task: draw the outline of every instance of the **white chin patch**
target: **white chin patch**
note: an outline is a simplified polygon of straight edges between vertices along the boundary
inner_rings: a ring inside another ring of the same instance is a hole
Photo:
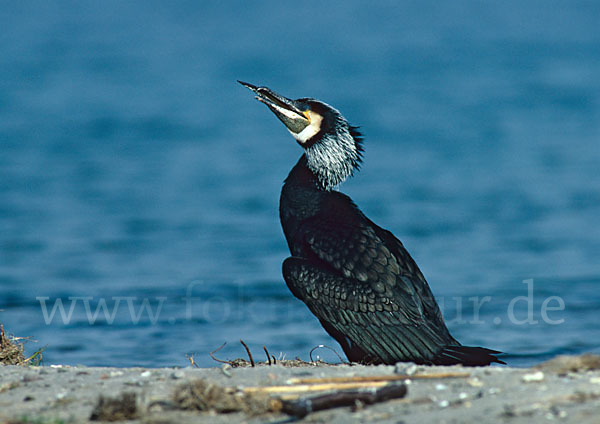
[[[290,131],[292,135],[300,144],[304,144],[319,132],[321,128],[321,123],[323,118],[318,114],[313,112],[309,112],[310,118],[310,124],[299,133],[294,133]]]

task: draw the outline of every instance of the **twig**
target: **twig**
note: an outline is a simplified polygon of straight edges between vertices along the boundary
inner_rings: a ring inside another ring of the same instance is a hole
[[[359,402],[366,404],[372,404],[398,398],[403,398],[407,392],[407,387],[403,384],[392,384],[378,389],[358,391],[358,390],[332,393],[294,401],[282,401],[282,411],[298,418],[302,418],[312,412],[339,407],[356,405]]]
[[[24,363],[40,363],[43,357],[42,353],[44,349],[42,348],[35,352],[30,356],[24,360]]]
[[[220,347],[213,351],[209,353],[210,357],[214,360],[220,363],[225,363],[231,365],[233,365],[231,361],[221,360],[215,357],[214,354],[222,349],[226,344],[226,342],[220,346]]]
[[[348,364],[348,362],[344,361],[342,357],[340,356],[336,350],[328,346],[322,344],[315,347],[310,351],[309,355],[311,362],[315,362],[312,357],[312,353],[317,349],[322,348],[326,348],[330,350],[335,353],[335,355],[339,358],[342,363]]]
[[[188,361],[190,362],[191,366],[196,366],[193,356],[194,355],[188,355],[186,354],[185,356]]]
[[[396,381],[410,379],[427,379],[462,378],[470,377],[470,374],[466,372],[449,372],[447,373],[439,373],[412,375],[390,375],[368,376],[338,377],[314,378],[291,378],[286,382],[290,384],[312,384],[335,383],[367,382],[378,382],[383,381],[387,382],[392,381]]]
[[[243,345],[247,352],[252,367],[255,367],[255,364],[252,356],[250,350],[244,341],[240,339],[240,343]]]
[[[268,351],[266,347],[267,346],[263,346],[263,348],[267,357],[269,367],[270,366],[272,365],[270,356]]]
[[[273,363],[275,366],[277,363],[276,359],[274,355],[272,355]]]

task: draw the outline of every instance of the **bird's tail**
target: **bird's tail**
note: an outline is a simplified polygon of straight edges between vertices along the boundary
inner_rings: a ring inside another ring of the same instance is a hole
[[[485,366],[494,363],[507,364],[494,355],[502,353],[498,351],[480,347],[473,347],[457,345],[450,345],[445,347],[442,351],[433,361],[434,364],[439,365],[452,365],[461,364],[467,366]]]

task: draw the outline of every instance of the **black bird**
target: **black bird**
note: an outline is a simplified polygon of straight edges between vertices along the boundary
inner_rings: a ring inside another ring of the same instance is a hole
[[[334,107],[312,98],[288,99],[266,88],[238,81],[256,94],[256,99],[265,104],[280,119],[304,150],[304,154],[288,175],[282,189],[280,201],[280,219],[291,254],[283,263],[283,276],[291,292],[306,304],[328,333],[339,342],[350,362],[393,364],[400,361],[410,361],[420,364],[484,366],[493,362],[504,363],[493,355],[501,352],[480,347],[463,346],[451,336],[443,320],[440,310],[423,275],[400,241],[390,232],[378,226],[366,217],[349,197],[333,189],[359,169],[363,150],[361,134]]]

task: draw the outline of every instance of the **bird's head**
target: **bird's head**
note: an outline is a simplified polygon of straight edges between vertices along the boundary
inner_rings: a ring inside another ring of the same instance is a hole
[[[251,84],[238,81],[256,94],[256,99],[268,106],[304,149],[308,166],[315,175],[323,188],[329,191],[353,174],[354,170],[359,168],[363,151],[362,144],[362,138],[356,127],[350,126],[347,121],[338,110],[327,104],[312,98],[303,98],[292,100],[282,96],[265,87],[258,87]]]

